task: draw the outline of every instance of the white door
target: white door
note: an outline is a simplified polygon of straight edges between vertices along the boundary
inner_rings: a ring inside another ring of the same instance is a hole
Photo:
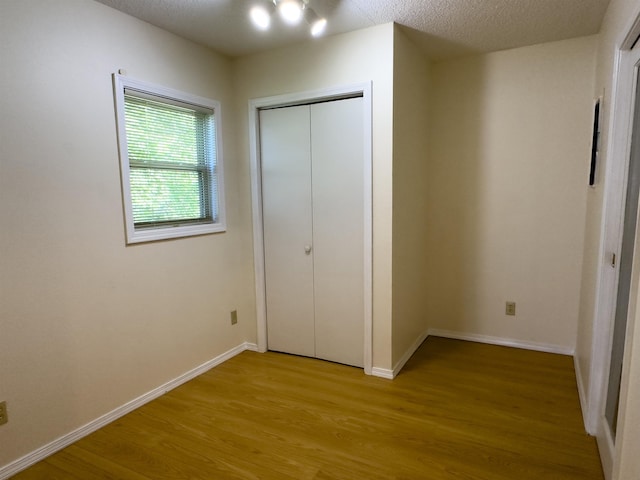
[[[613,335],[605,407],[605,416],[606,424],[610,431],[612,439],[616,439],[622,373],[626,336],[634,254],[637,232],[638,201],[640,194],[640,82],[636,73],[635,80],[635,102],[633,116],[626,194],[622,232],[622,242],[620,252],[618,286],[616,294],[616,304],[613,325]],[[640,68],[640,62],[634,68]]]
[[[640,193],[640,121],[640,82],[637,82],[636,89],[635,104],[631,143],[623,224],[622,241],[619,263],[619,276],[614,320],[613,325],[613,335],[610,365],[605,406],[605,417],[607,425],[614,440],[616,436],[622,372],[632,277],[632,270],[637,230],[638,200]]]
[[[315,356],[313,305],[313,258],[310,251],[312,244],[311,169],[309,122],[310,114],[308,106],[294,107],[260,111],[260,120],[265,266],[268,333],[268,348],[273,350],[308,356]]]
[[[260,128],[263,194],[263,208],[268,349],[320,358],[356,366],[363,367],[364,345],[364,197],[363,105],[361,97],[343,100],[260,111]]]
[[[594,327],[594,339],[589,402],[589,428],[596,435],[606,479],[613,475],[616,452],[615,445],[619,408],[626,404],[621,399],[621,386],[630,381],[629,377],[624,375],[622,365],[633,355],[632,351],[625,351],[629,345],[626,341],[627,331],[633,328],[633,316],[629,315],[630,300],[638,275],[632,263],[637,263],[638,252],[633,249],[638,233],[637,217],[640,188],[640,50],[636,42],[637,35],[632,36],[630,32],[619,51],[619,67],[616,77],[616,91],[613,104],[610,159],[611,163],[607,168],[605,212],[603,227],[603,240],[607,261],[616,268],[610,268],[602,261],[599,281],[597,318]],[[615,312],[613,319],[608,316]]]
[[[311,105],[311,126],[313,178],[313,209],[315,324],[316,357],[356,366],[363,367],[364,333],[364,249],[364,182],[362,98],[344,100]]]

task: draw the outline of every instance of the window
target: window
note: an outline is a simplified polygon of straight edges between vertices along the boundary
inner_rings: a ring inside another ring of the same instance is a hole
[[[127,78],[120,75],[114,75],[114,82],[127,244],[225,231],[223,201],[221,148],[219,136],[220,110],[218,102]]]

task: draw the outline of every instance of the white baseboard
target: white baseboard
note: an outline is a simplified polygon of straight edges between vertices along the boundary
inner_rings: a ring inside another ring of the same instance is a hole
[[[406,363],[422,344],[430,334],[427,330],[420,335],[406,352],[396,364],[393,369],[393,377],[397,376]]]
[[[257,351],[258,348],[256,344],[245,342],[166,383],[134,399],[106,414],[36,450],[0,468],[0,480],[5,480],[84,437],[177,387],[189,381],[214,367],[239,354],[246,350]]]
[[[596,436],[598,448],[605,478],[607,480],[611,480],[613,475],[613,471],[615,452],[615,445],[609,428],[603,419],[599,434]]]
[[[394,379],[398,374],[407,362],[425,340],[428,336],[428,331],[425,331],[419,336],[404,354],[394,367],[393,370],[380,368],[376,367],[372,368],[371,375],[387,379]]]
[[[513,339],[476,334],[451,331],[436,329],[429,329],[428,335],[476,342],[524,349],[573,356],[575,352],[575,348],[558,345],[524,341]]]
[[[589,421],[590,417],[589,407],[588,402],[588,397],[585,390],[579,361],[577,356],[574,356],[574,367],[579,397],[585,430],[588,434],[594,436],[596,433]]]
[[[533,342],[529,342],[501,337],[496,337],[477,334],[467,333],[436,329],[429,329],[420,335],[397,363],[392,370],[375,367],[372,370],[371,375],[388,379],[394,379],[399,373],[406,363],[425,340],[430,336],[435,336],[476,342],[538,351],[573,356],[574,352],[573,348],[550,344],[545,344]],[[583,392],[580,393],[581,403],[583,398]],[[583,413],[586,411],[583,404]]]
[[[387,379],[393,379],[394,377],[393,370],[380,368],[376,367],[373,367],[371,371],[371,375],[374,376]]]

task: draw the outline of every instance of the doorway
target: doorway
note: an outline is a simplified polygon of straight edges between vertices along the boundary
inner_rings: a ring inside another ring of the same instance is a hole
[[[638,67],[640,63],[640,47],[634,47],[640,33],[640,22],[634,22],[619,40],[616,63],[615,92],[611,103],[612,120],[607,151],[607,166],[601,252],[597,292],[596,311],[592,341],[592,353],[589,378],[588,413],[586,420],[587,431],[597,437],[600,454],[606,478],[611,478],[614,470],[615,440],[621,431],[617,422],[620,414],[621,394],[629,379],[624,373],[623,366],[631,354],[626,338],[632,326],[634,298],[638,277],[638,256],[634,251],[637,235],[638,191],[640,136],[640,108],[638,96]]]
[[[640,190],[640,120],[640,82],[638,82],[638,65],[635,65],[635,94],[626,193],[622,231],[622,242],[620,252],[618,286],[617,290],[613,328],[613,334],[608,381],[604,416],[611,438],[615,441],[616,436],[625,341],[626,336],[633,262],[637,228],[638,203]]]
[[[292,182],[297,188],[307,186],[305,195],[311,200],[306,206],[290,201],[285,203],[298,206],[299,213],[306,210],[307,220],[299,221],[293,235],[298,235],[302,230],[311,228],[311,241],[295,242],[296,268],[307,266],[306,272],[299,278],[306,277],[306,282],[295,283],[292,287],[306,292],[304,298],[290,290],[286,296],[300,301],[301,305],[293,306],[294,310],[306,304],[307,312],[313,304],[314,318],[295,326],[305,331],[304,335],[299,331],[294,335],[300,344],[292,352],[364,367],[365,373],[371,374],[372,358],[372,221],[371,177],[372,161],[371,136],[371,84],[360,84],[350,86],[250,100],[249,109],[254,238],[254,263],[256,278],[256,300],[258,327],[258,351],[273,349],[287,351],[287,347],[278,346],[278,333],[271,330],[271,326],[278,322],[274,317],[274,309],[283,308],[272,303],[274,280],[269,281],[274,266],[293,265],[290,261],[281,262],[268,258],[275,244],[278,249],[283,242],[270,238],[270,234],[281,229],[269,219],[269,210],[272,206],[267,197],[276,185],[265,171],[264,159],[271,169],[268,159],[262,155],[261,122],[266,122],[268,117],[291,112],[312,116],[311,110],[323,110],[331,104],[341,104],[349,99],[357,99],[358,105],[350,123],[357,123],[361,128],[359,172],[361,189],[358,193],[361,229],[350,235],[351,245],[359,248],[357,270],[351,262],[352,273],[359,277],[360,298],[348,308],[358,303],[359,324],[349,344],[358,343],[353,349],[356,360],[342,360],[331,352],[336,342],[321,340],[316,346],[316,336],[336,340],[335,328],[341,326],[339,321],[331,325],[321,321],[316,327],[316,314],[321,317],[337,317],[330,313],[342,310],[349,295],[340,294],[336,297],[335,293],[341,291],[338,284],[330,279],[335,276],[337,263],[329,264],[322,262],[318,267],[314,267],[315,262],[336,256],[332,254],[336,244],[327,248],[334,234],[345,228],[334,223],[329,227],[318,226],[314,228],[314,218],[319,219],[324,213],[340,209],[336,199],[331,197],[332,188],[325,188],[324,198],[316,196],[317,206],[314,213],[313,190],[309,188],[314,180]],[[318,301],[319,309],[315,307],[315,294],[327,295],[332,289],[335,301]],[[297,142],[312,130],[304,127],[295,136],[290,128],[285,128]],[[342,142],[336,140],[315,142],[318,145],[338,145]],[[297,119],[290,126],[294,128],[305,124]],[[321,193],[323,189],[321,184],[316,184],[315,194]],[[313,237],[314,230],[325,238]],[[295,330],[285,330],[285,337]],[[294,238],[289,234],[285,243]],[[315,124],[321,124],[317,115]],[[316,170],[315,175],[320,176],[321,172]],[[281,192],[282,188],[276,187],[276,191]],[[313,245],[317,239],[321,243]],[[324,307],[326,312],[319,311]]]
[[[314,357],[363,368],[364,323],[363,318],[363,153],[362,97],[355,97],[280,108],[260,110],[260,150],[262,170],[262,193],[268,345],[269,350]]]

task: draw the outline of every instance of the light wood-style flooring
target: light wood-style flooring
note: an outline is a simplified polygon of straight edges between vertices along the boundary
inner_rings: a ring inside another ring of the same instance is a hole
[[[15,476],[14,480],[41,479],[122,479],[126,480],[169,479],[278,479],[364,479],[494,480],[603,479],[595,440],[584,432],[571,357],[468,342],[429,337],[394,381],[365,376],[362,370],[322,361],[274,353],[245,352],[94,433]]]

